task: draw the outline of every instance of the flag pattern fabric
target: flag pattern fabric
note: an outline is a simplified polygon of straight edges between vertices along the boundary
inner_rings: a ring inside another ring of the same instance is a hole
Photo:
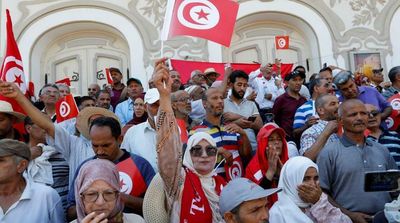
[[[277,50],[285,49],[289,49],[289,36],[276,36],[275,39],[275,45]]]
[[[58,84],[56,83],[62,83],[68,85],[66,86],[71,86],[71,83],[70,78],[66,77],[66,78],[59,80],[54,83]]]
[[[69,94],[62,98],[56,103],[56,114],[57,122],[59,123],[64,121],[75,117],[78,115],[79,111],[73,96],[71,95],[73,94]]]
[[[111,74],[109,70],[109,68],[105,68],[105,72],[107,80],[108,85],[109,84],[113,84],[113,80]]]
[[[166,12],[161,39],[164,40],[170,39],[175,36],[185,35],[207,39],[225,46],[229,48],[236,20],[239,5],[237,2],[230,0],[168,0]]]

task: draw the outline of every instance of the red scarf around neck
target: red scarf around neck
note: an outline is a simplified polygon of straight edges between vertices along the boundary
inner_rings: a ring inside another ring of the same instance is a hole
[[[180,223],[210,222],[212,222],[212,211],[209,204],[208,200],[203,190],[199,177],[189,169],[185,168],[186,176],[184,184],[181,206]],[[222,189],[226,184],[225,180],[219,176],[213,176],[216,183],[215,188],[216,194],[220,195]]]

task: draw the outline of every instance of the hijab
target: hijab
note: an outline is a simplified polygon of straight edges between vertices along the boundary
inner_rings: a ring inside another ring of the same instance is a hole
[[[75,182],[75,194],[76,206],[78,218],[78,223],[81,222],[86,215],[85,213],[84,204],[80,194],[86,191],[95,181],[100,180],[104,181],[108,184],[115,190],[120,191],[120,186],[119,173],[115,165],[111,162],[107,160],[103,159],[95,159],[87,162],[83,164],[79,171],[78,175]],[[110,214],[108,222],[114,222],[110,220],[114,218],[114,217],[119,216],[123,209],[123,204],[119,196],[118,196],[114,210]]]
[[[197,132],[188,139],[187,148],[184,154],[183,163],[184,166],[196,174],[199,178],[202,185],[203,190],[208,200],[213,213],[213,222],[218,222],[222,221],[222,217],[219,211],[219,197],[215,190],[216,183],[213,177],[216,173],[212,169],[208,174],[204,175],[198,173],[194,167],[190,152],[190,150],[193,146],[197,145],[200,141],[205,140],[212,146],[216,147],[216,144],[214,140],[208,133],[202,132]],[[217,154],[215,157],[215,162],[217,159]]]

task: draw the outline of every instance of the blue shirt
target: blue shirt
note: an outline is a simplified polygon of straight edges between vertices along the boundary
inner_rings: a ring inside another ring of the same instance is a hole
[[[293,128],[293,129],[300,128],[304,126],[308,118],[312,116],[318,116],[315,111],[315,101],[313,100],[309,100],[297,109],[294,117]]]
[[[134,108],[133,107],[133,102],[131,98],[128,98],[128,99],[120,103],[116,106],[115,113],[116,115],[119,119],[121,123],[121,127],[122,127],[128,123],[129,121],[133,119]]]

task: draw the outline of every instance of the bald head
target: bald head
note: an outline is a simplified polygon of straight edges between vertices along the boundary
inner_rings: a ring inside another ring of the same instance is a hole
[[[357,99],[348,99],[341,103],[340,107],[339,105],[338,114],[341,119],[345,111],[347,111],[352,107],[360,105],[365,107],[364,103],[361,101]]]

